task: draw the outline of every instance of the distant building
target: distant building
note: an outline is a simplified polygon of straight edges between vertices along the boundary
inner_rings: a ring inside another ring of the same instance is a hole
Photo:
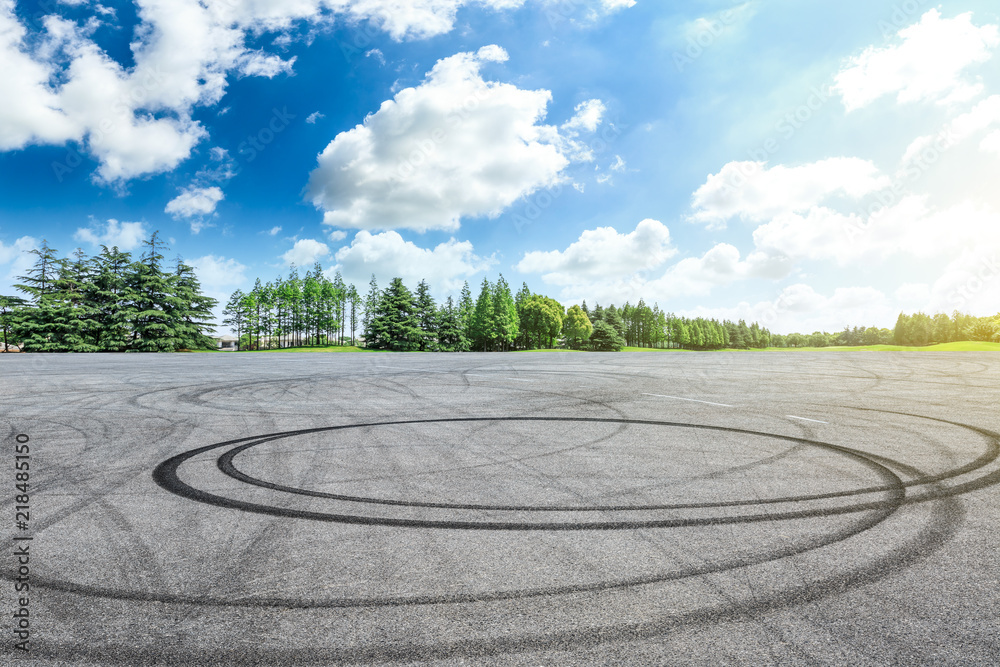
[[[217,345],[217,349],[224,351],[237,351],[238,338],[231,336],[216,337]]]

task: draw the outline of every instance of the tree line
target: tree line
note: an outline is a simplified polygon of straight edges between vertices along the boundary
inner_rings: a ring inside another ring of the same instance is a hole
[[[288,277],[262,284],[259,278],[250,293],[234,292],[226,307],[224,323],[232,327],[240,341],[240,349],[263,349],[276,347],[363,344],[366,348],[401,351],[496,351],[546,349],[562,345],[574,349],[618,351],[626,347],[708,349],[769,347],[773,334],[757,324],[677,317],[645,303],[587,307],[586,302],[566,308],[554,298],[532,292],[525,283],[515,294],[501,274],[494,283],[485,277],[475,298],[466,281],[457,300],[451,297],[437,304],[425,279],[412,292],[398,276],[384,288],[380,288],[374,275],[363,298],[354,286],[345,284],[338,271],[331,281],[318,263],[301,278],[294,267]]]
[[[170,268],[164,261],[165,245],[155,232],[143,245],[144,250],[137,260],[129,253],[105,246],[97,256],[89,257],[79,248],[70,258],[62,258],[44,240],[40,248],[29,251],[37,260],[14,287],[25,296],[0,296],[0,322],[2,326],[4,350],[14,343],[26,352],[153,352],[215,348],[213,314],[216,301],[204,295],[194,269],[178,258]]]
[[[1000,313],[992,317],[977,317],[956,311],[950,316],[941,312],[932,316],[920,312],[910,315],[901,312],[893,329],[872,327],[846,327],[843,331],[832,333],[818,331],[811,334],[772,335],[772,346],[777,347],[820,347],[886,345],[921,346],[960,341],[975,341],[1000,342]]]

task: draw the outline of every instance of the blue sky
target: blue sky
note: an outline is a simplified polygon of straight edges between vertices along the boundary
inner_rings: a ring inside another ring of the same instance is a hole
[[[208,293],[222,300],[234,290],[317,261],[365,290],[372,272],[382,285],[398,274],[412,287],[426,277],[439,299],[502,273],[509,283],[571,303],[648,302],[679,314],[758,320],[777,332],[835,330],[847,325],[892,326],[899,311],[996,313],[1000,308],[1000,77],[1000,14],[995,2],[654,2],[650,0],[300,0],[294,2],[157,0],[102,5],[91,0],[31,3],[0,2],[0,293],[8,293],[43,238],[65,256],[78,247],[95,254],[102,242],[138,252],[141,239],[158,229],[176,254],[195,266]]]

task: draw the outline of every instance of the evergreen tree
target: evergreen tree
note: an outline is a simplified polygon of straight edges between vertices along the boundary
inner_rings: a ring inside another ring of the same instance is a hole
[[[102,351],[119,352],[128,349],[130,333],[130,323],[135,317],[135,296],[130,287],[132,281],[129,274],[132,264],[132,259],[129,253],[120,251],[117,246],[110,248],[102,246],[102,252],[96,259],[96,269],[89,290],[90,298],[95,312],[94,317],[98,328],[97,345]]]
[[[362,322],[363,332],[363,336],[365,340],[365,347],[371,347],[371,341],[373,341],[375,336],[373,326],[381,296],[381,293],[378,287],[375,275],[373,273],[369,285],[369,290],[364,301],[364,314]]]
[[[517,338],[520,330],[520,325],[516,306],[508,285],[501,274],[492,292],[493,304],[493,322],[495,334],[495,343],[501,351],[509,350]]]
[[[193,267],[184,263],[178,259],[172,279],[173,294],[172,307],[170,314],[178,348],[183,349],[214,349],[215,340],[206,334],[215,332],[213,310],[217,305],[217,301],[201,293],[201,286]]]
[[[159,232],[154,232],[150,239],[143,244],[146,248],[140,260],[133,264],[130,288],[134,292],[136,307],[131,324],[132,332],[131,348],[139,351],[150,352],[172,351],[178,348],[178,340],[170,314],[179,305],[173,295],[170,276],[163,272],[163,256],[162,251],[166,246],[159,238]]]
[[[56,255],[56,250],[48,246],[47,241],[43,239],[41,247],[28,251],[37,258],[34,264],[24,276],[19,276],[20,283],[14,285],[15,289],[27,295],[30,307],[23,309],[12,323],[13,334],[18,340],[23,351],[64,351],[63,341],[65,326],[60,312],[62,305],[59,300],[57,283],[60,269],[63,263]]]
[[[451,296],[449,296],[446,301],[438,310],[436,321],[438,326],[437,335],[439,351],[466,351],[468,346],[464,338],[457,308]]]
[[[593,328],[590,338],[590,344],[592,348],[597,351],[619,351],[625,346],[625,341],[611,325],[606,322],[599,320],[593,323]]]
[[[19,297],[13,296],[0,296],[0,328],[2,328],[3,342],[3,348],[0,352],[8,352],[10,343],[10,334],[15,321],[15,317],[19,314],[19,310],[27,305],[27,301]]]
[[[389,286],[382,292],[372,323],[372,335],[371,346],[380,349],[386,349],[398,351],[412,351],[418,349],[422,336],[416,316],[414,298],[411,292],[404,285],[401,278],[393,278]]]
[[[479,351],[493,351],[496,340],[497,332],[495,324],[493,311],[494,303],[492,288],[487,278],[484,278],[480,293],[471,316],[468,329],[468,335],[473,349]]]
[[[357,319],[358,309],[360,302],[360,296],[355,286],[352,284],[348,287],[347,296],[349,307],[350,337],[352,347],[356,344],[355,335],[357,328]]]
[[[415,298],[415,314],[422,334],[419,343],[419,350],[423,351],[435,348],[439,326],[437,319],[438,313],[428,283],[422,279],[418,286]]]
[[[231,296],[223,311],[224,318],[222,323],[231,328],[236,334],[237,339],[241,340],[241,335],[246,325],[246,312],[244,309],[244,293],[240,290],[236,290]]]
[[[468,351],[472,349],[471,323],[474,312],[474,304],[471,296],[471,292],[467,280],[463,284],[457,309],[459,322],[462,332],[462,338],[465,344],[463,351]]]

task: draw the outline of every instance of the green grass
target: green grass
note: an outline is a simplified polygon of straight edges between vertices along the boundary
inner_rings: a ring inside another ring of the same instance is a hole
[[[766,348],[767,351],[905,351],[953,351],[1000,352],[1000,343],[972,341],[959,341],[949,343],[921,346],[876,345],[862,346],[801,347],[795,348]],[[669,349],[630,347],[625,347],[622,351],[631,352],[671,352],[686,351],[675,348]],[[748,350],[736,349],[728,349],[719,351],[744,352]]]
[[[847,346],[818,348],[814,347],[792,348],[768,348],[769,350],[782,351],[975,351],[979,352],[988,351],[995,351],[1000,352],[1000,343],[973,341],[959,341],[955,342],[923,346],[874,345],[866,346]]]

